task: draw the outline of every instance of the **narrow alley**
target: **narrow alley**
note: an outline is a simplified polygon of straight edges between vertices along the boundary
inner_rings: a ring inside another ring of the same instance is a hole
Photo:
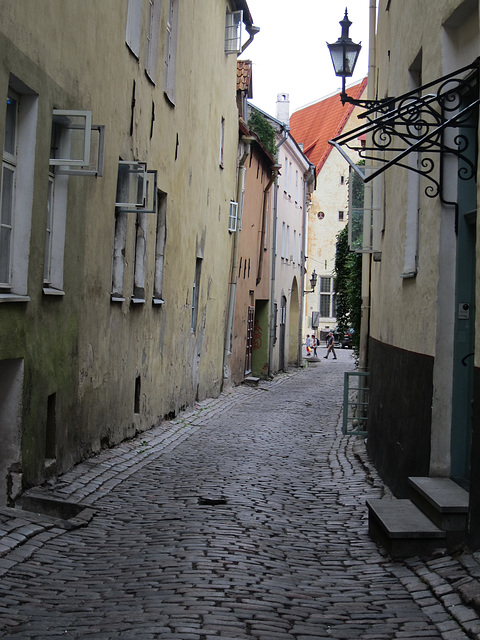
[[[323,360],[324,347],[320,348],[320,362],[281,375],[256,387],[239,386],[217,399],[198,404],[194,409],[82,464],[49,485],[32,490],[35,495],[86,505],[84,520],[73,517],[70,531],[43,516],[11,515],[11,509],[0,510],[0,637],[42,640],[53,638],[110,640],[133,638],[137,640],[222,640],[421,639],[460,640],[479,637],[480,625],[475,609],[465,606],[454,585],[467,583],[477,568],[471,557],[441,557],[431,561],[391,562],[368,537],[366,499],[383,495],[384,488],[366,458],[363,440],[341,434],[341,417],[344,371],[354,369],[352,351],[338,349],[338,360]]]

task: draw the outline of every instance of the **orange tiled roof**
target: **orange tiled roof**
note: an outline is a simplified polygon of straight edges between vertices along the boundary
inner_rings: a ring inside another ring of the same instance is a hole
[[[342,132],[353,110],[354,106],[348,103],[342,106],[339,93],[292,113],[290,120],[290,129],[294,138],[298,143],[303,144],[303,151],[311,163],[315,165],[317,175],[322,168],[333,147],[327,142]],[[348,89],[348,94],[355,99],[359,99],[367,86],[367,77],[362,82]]]
[[[252,61],[245,61],[237,60],[237,91],[247,91],[247,97],[251,99],[252,97]]]

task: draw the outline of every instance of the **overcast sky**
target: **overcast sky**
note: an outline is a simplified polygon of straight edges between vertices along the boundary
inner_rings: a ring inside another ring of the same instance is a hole
[[[368,46],[369,0],[246,0],[254,22],[260,29],[253,42],[238,59],[253,61],[253,98],[251,102],[270,115],[275,117],[277,93],[289,93],[290,113],[341,89],[341,79],[335,76],[326,42],[333,43],[339,38],[341,30],[339,23],[343,18],[346,6],[351,23],[350,36],[354,42],[362,41],[362,48],[352,82],[361,80],[368,73]]]

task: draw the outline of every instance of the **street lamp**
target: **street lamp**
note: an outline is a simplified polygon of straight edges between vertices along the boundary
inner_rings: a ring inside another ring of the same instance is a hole
[[[303,293],[312,293],[314,292],[318,277],[314,269],[311,275],[310,281],[311,289],[310,291],[306,291]]]
[[[353,99],[346,94],[345,87],[346,78],[352,76],[361,48],[361,43],[355,44],[349,36],[349,29],[352,23],[348,18],[347,7],[343,20],[339,23],[342,29],[340,38],[335,43],[327,44],[332,60],[336,76],[342,77],[342,87],[341,100],[343,105],[346,102],[352,102]]]

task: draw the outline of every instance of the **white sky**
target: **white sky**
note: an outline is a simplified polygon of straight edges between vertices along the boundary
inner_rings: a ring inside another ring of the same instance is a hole
[[[346,6],[352,24],[349,35],[354,42],[362,41],[362,47],[353,78],[347,80],[347,86],[361,80],[368,73],[368,46],[369,0],[247,0],[254,24],[261,29],[254,40],[239,58],[253,61],[253,94],[252,103],[275,118],[277,93],[289,93],[290,114],[302,107],[341,89],[341,79],[335,76],[326,42],[333,43],[340,37],[341,29],[339,23],[343,18]]]

